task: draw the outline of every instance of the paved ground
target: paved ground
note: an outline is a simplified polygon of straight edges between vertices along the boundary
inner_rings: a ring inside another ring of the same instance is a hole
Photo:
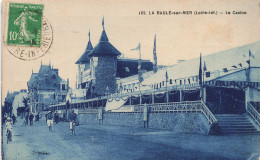
[[[139,128],[132,128],[115,126],[95,125],[86,124],[76,128],[76,136],[71,136],[69,132],[69,123],[60,123],[54,126],[53,132],[49,132],[46,124],[43,119],[38,123],[36,123],[32,126],[23,126],[21,121],[18,117],[18,123],[13,128],[13,140],[10,144],[6,144],[6,137],[4,132],[3,143],[5,160],[30,160],[45,159],[51,160],[88,159],[117,160],[138,159],[142,160],[159,159],[163,160],[170,159],[174,159],[178,160],[185,159],[213,160],[228,159],[243,160],[248,159],[252,160],[259,159],[260,151],[260,135],[246,136],[210,136],[190,134],[177,134],[170,131],[150,130]]]

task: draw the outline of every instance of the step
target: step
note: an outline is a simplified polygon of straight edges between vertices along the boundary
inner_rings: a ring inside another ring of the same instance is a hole
[[[248,120],[246,119],[217,119],[217,121],[222,121],[220,122],[224,121],[223,122],[227,121],[240,122],[248,122]]]
[[[250,125],[252,126],[246,126],[232,125],[226,125],[224,126],[220,126],[222,129],[227,128],[240,128],[249,129],[253,128],[254,130],[254,126]]]
[[[254,132],[226,132],[223,134],[228,135],[260,135],[260,132],[256,131]]]
[[[229,115],[234,116],[244,116],[244,114],[215,114],[213,115],[220,116],[231,116]]]
[[[234,124],[243,125],[252,125],[252,123],[250,122],[237,122],[229,121],[231,122],[218,121],[218,124],[221,125],[227,124],[228,126],[228,124],[233,125],[233,124],[236,125]]]
[[[218,122],[218,124],[224,134],[260,134],[260,133],[247,118],[245,115],[229,114],[217,114],[215,116]]]
[[[215,117],[221,117],[219,118],[224,117],[245,117],[245,115],[224,115],[226,116],[220,115],[215,115]]]
[[[248,119],[245,117],[215,117],[218,119]]]
[[[230,131],[237,132],[242,132],[240,131],[245,132],[251,132],[258,131],[254,128],[249,129],[239,128],[221,128],[222,132],[232,132]]]

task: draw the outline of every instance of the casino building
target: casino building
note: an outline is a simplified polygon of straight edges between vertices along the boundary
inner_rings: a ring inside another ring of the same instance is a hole
[[[81,89],[86,89],[86,98],[69,103],[62,103],[50,106],[50,110],[59,110],[62,112],[68,109],[77,111],[80,116],[81,121],[90,123],[139,127],[173,130],[177,132],[208,134],[251,134],[260,133],[260,67],[259,63],[260,59],[260,41],[206,55],[201,55],[193,59],[180,61],[176,64],[169,66],[158,67],[158,70],[154,70],[157,58],[154,57],[155,63],[145,60],[140,61],[142,67],[138,67],[138,60],[125,58],[120,57],[121,53],[111,44],[103,26],[103,30],[98,44],[93,49],[90,38],[85,51],[76,63],[78,66],[78,83],[77,87]],[[154,56],[156,53],[156,43],[154,43]],[[140,69],[142,78],[140,81]]]

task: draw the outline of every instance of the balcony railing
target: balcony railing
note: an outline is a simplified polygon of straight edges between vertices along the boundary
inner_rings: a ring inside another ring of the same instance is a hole
[[[247,111],[256,122],[260,127],[260,114],[259,113],[253,106],[249,101],[247,104]]]

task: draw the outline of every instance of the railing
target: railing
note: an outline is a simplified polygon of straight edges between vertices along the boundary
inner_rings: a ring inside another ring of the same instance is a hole
[[[131,105],[125,105],[121,107],[115,111],[111,111],[109,112],[114,112],[143,113],[144,111],[144,107],[145,105],[149,108],[149,112],[152,113],[168,113],[172,112],[181,113],[203,113],[203,114],[207,119],[210,124],[216,123],[218,121],[217,120],[210,110],[208,108],[203,102],[204,101],[186,101],[182,102],[177,102],[163,103],[149,104]],[[98,113],[98,109],[93,109],[90,108],[86,109],[78,109],[78,113],[81,114],[96,114]],[[260,116],[258,112],[257,114],[258,118],[257,119],[259,124],[260,120]],[[252,113],[252,117],[254,115],[256,115]]]
[[[183,102],[176,102],[164,103],[148,104],[146,105],[150,108],[150,112],[152,113],[169,112],[199,112],[201,111],[200,107],[201,103],[200,101],[187,101]],[[134,107],[134,111],[137,112],[143,112],[143,108],[144,106],[143,104],[141,105],[135,105]]]
[[[181,113],[203,113],[203,114],[207,119],[210,124],[216,123],[217,121],[217,119],[215,117],[205,104],[201,101],[186,101],[184,102],[177,102],[163,103],[151,104],[147,104],[150,113],[168,113],[172,112]],[[143,105],[135,105],[133,111],[133,112],[138,113],[143,113],[145,104],[141,104]],[[123,106],[120,108],[129,107],[130,107],[130,105],[125,105],[127,106]]]
[[[217,123],[217,120],[213,114],[204,103],[205,102],[201,101],[201,111],[205,116],[208,120],[208,121],[210,124]]]
[[[85,110],[79,109],[78,112],[80,114],[97,114],[98,113],[98,109],[83,109]]]
[[[247,111],[251,116],[257,123],[260,127],[260,114],[259,113],[253,106],[249,101],[247,104]]]

